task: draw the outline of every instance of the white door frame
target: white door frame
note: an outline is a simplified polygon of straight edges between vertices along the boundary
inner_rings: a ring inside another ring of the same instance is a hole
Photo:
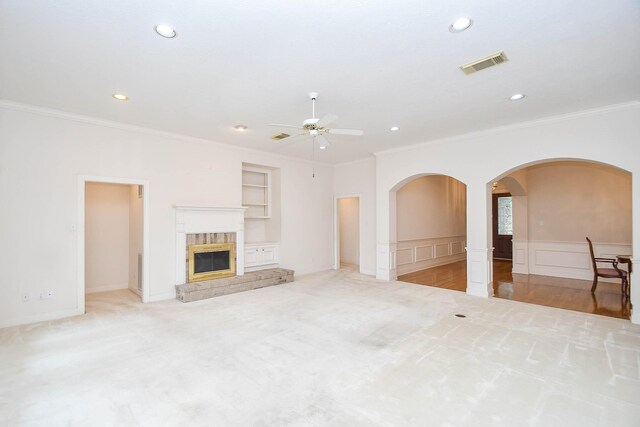
[[[339,215],[339,204],[338,206],[339,199],[358,198],[359,216],[358,220],[359,234],[359,273],[362,269],[362,258],[363,254],[362,247],[362,216],[361,201],[362,199],[360,194],[353,194],[349,195],[334,196],[334,258],[333,269],[337,270],[340,269],[340,238]]]
[[[85,313],[85,190],[87,182],[133,185],[138,185],[143,187],[143,237],[142,302],[145,303],[149,301],[149,189],[149,182],[145,180],[141,180],[126,178],[84,175],[78,175],[78,206],[77,245],[78,249],[77,256],[77,281],[78,285],[77,292],[77,300],[78,311],[81,315]]]

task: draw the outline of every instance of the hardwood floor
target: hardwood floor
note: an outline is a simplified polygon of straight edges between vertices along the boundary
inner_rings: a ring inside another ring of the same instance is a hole
[[[629,319],[630,313],[629,303],[624,301],[621,296],[620,285],[616,283],[599,282],[595,295],[590,292],[592,282],[588,281],[545,276],[512,274],[512,261],[494,260],[494,274],[493,289],[496,297],[529,303],[619,318]],[[443,288],[464,292],[466,288],[466,260],[399,276],[398,280],[406,282]]]

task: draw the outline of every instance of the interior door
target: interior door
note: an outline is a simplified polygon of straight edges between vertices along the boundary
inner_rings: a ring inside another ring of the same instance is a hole
[[[512,196],[508,193],[503,193],[499,194],[493,194],[493,242],[494,250],[493,254],[494,258],[508,259],[512,259],[513,218],[512,215]]]

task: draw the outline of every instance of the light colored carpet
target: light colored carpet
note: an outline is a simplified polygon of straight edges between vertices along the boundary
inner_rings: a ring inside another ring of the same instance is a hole
[[[382,282],[345,270],[307,276],[288,284],[186,304],[170,301],[141,305],[127,290],[91,295],[87,303],[88,315],[68,319],[0,330],[0,424],[11,426],[495,426],[636,426],[640,424],[640,328],[627,321],[497,299],[474,298],[459,292],[397,282]]]

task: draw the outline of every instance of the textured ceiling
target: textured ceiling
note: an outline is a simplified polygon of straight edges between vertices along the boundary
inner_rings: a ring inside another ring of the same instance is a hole
[[[297,124],[312,115],[308,91],[318,91],[317,115],[332,113],[339,117],[334,126],[363,129],[365,137],[331,136],[332,148],[316,154],[321,161],[337,163],[364,157],[381,150],[532,119],[640,99],[640,4],[637,0],[489,1],[411,1],[203,0],[178,2],[163,0],[0,0],[0,98],[242,146],[306,158],[312,156],[309,138],[281,145],[268,138],[281,129],[265,126],[271,122]],[[501,50],[509,56],[508,63],[468,76],[457,68],[464,63]],[[471,17],[475,24],[464,33],[452,34],[447,30],[451,22],[462,15]],[[179,33],[175,39],[162,39],[152,30],[157,23],[170,23]],[[128,94],[130,102],[117,102],[110,97],[115,91]],[[524,101],[512,102],[507,98],[516,91],[528,94]],[[233,130],[237,123],[250,127],[244,134]],[[396,133],[388,131],[394,124],[402,128]]]

